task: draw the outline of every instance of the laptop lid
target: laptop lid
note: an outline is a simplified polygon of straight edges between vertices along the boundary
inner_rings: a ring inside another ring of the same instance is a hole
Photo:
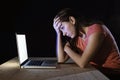
[[[20,65],[25,61],[28,59],[27,49],[26,38],[25,34],[17,34],[16,32],[16,36],[17,46],[19,61]]]

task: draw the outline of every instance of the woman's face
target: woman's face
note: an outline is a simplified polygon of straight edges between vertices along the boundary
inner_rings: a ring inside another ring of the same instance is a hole
[[[76,32],[74,24],[70,21],[68,22],[62,22],[62,25],[60,27],[61,32],[62,30],[63,36],[67,36],[71,38],[74,38],[76,36]]]

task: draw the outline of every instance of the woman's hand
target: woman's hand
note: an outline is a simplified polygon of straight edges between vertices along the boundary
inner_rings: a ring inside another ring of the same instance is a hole
[[[71,49],[70,44],[71,43],[67,42],[64,47],[64,51],[67,53],[68,50]]]
[[[59,19],[60,18],[56,18],[55,20],[54,18],[53,26],[57,34],[61,33],[60,32],[60,28],[62,24]]]

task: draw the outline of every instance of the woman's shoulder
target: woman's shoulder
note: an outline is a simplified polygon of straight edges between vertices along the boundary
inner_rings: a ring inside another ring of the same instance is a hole
[[[103,25],[99,24],[93,24],[89,26],[88,27],[88,33],[99,32],[104,32],[104,30]]]
[[[88,28],[93,29],[102,29],[103,27],[102,26],[104,25],[100,24],[93,24],[89,26],[88,27]]]

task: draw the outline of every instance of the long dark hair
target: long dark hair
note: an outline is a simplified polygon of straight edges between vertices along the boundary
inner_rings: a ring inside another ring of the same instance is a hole
[[[88,17],[86,17],[82,15],[78,15],[80,14],[78,13],[74,10],[70,8],[65,8],[60,11],[58,13],[55,17],[55,19],[58,18],[60,18],[58,19],[62,22],[69,22],[69,17],[72,16],[74,17],[76,21],[75,26],[77,36],[76,34],[75,38],[72,39],[68,38],[64,38],[68,40],[66,41],[69,41],[70,44],[72,49],[76,51],[76,52],[80,52],[78,48],[77,50],[76,43],[76,41],[78,38],[79,35],[80,37],[79,32],[80,28],[82,27],[86,27],[96,23],[97,24],[103,24],[103,22],[94,18],[95,19]]]

